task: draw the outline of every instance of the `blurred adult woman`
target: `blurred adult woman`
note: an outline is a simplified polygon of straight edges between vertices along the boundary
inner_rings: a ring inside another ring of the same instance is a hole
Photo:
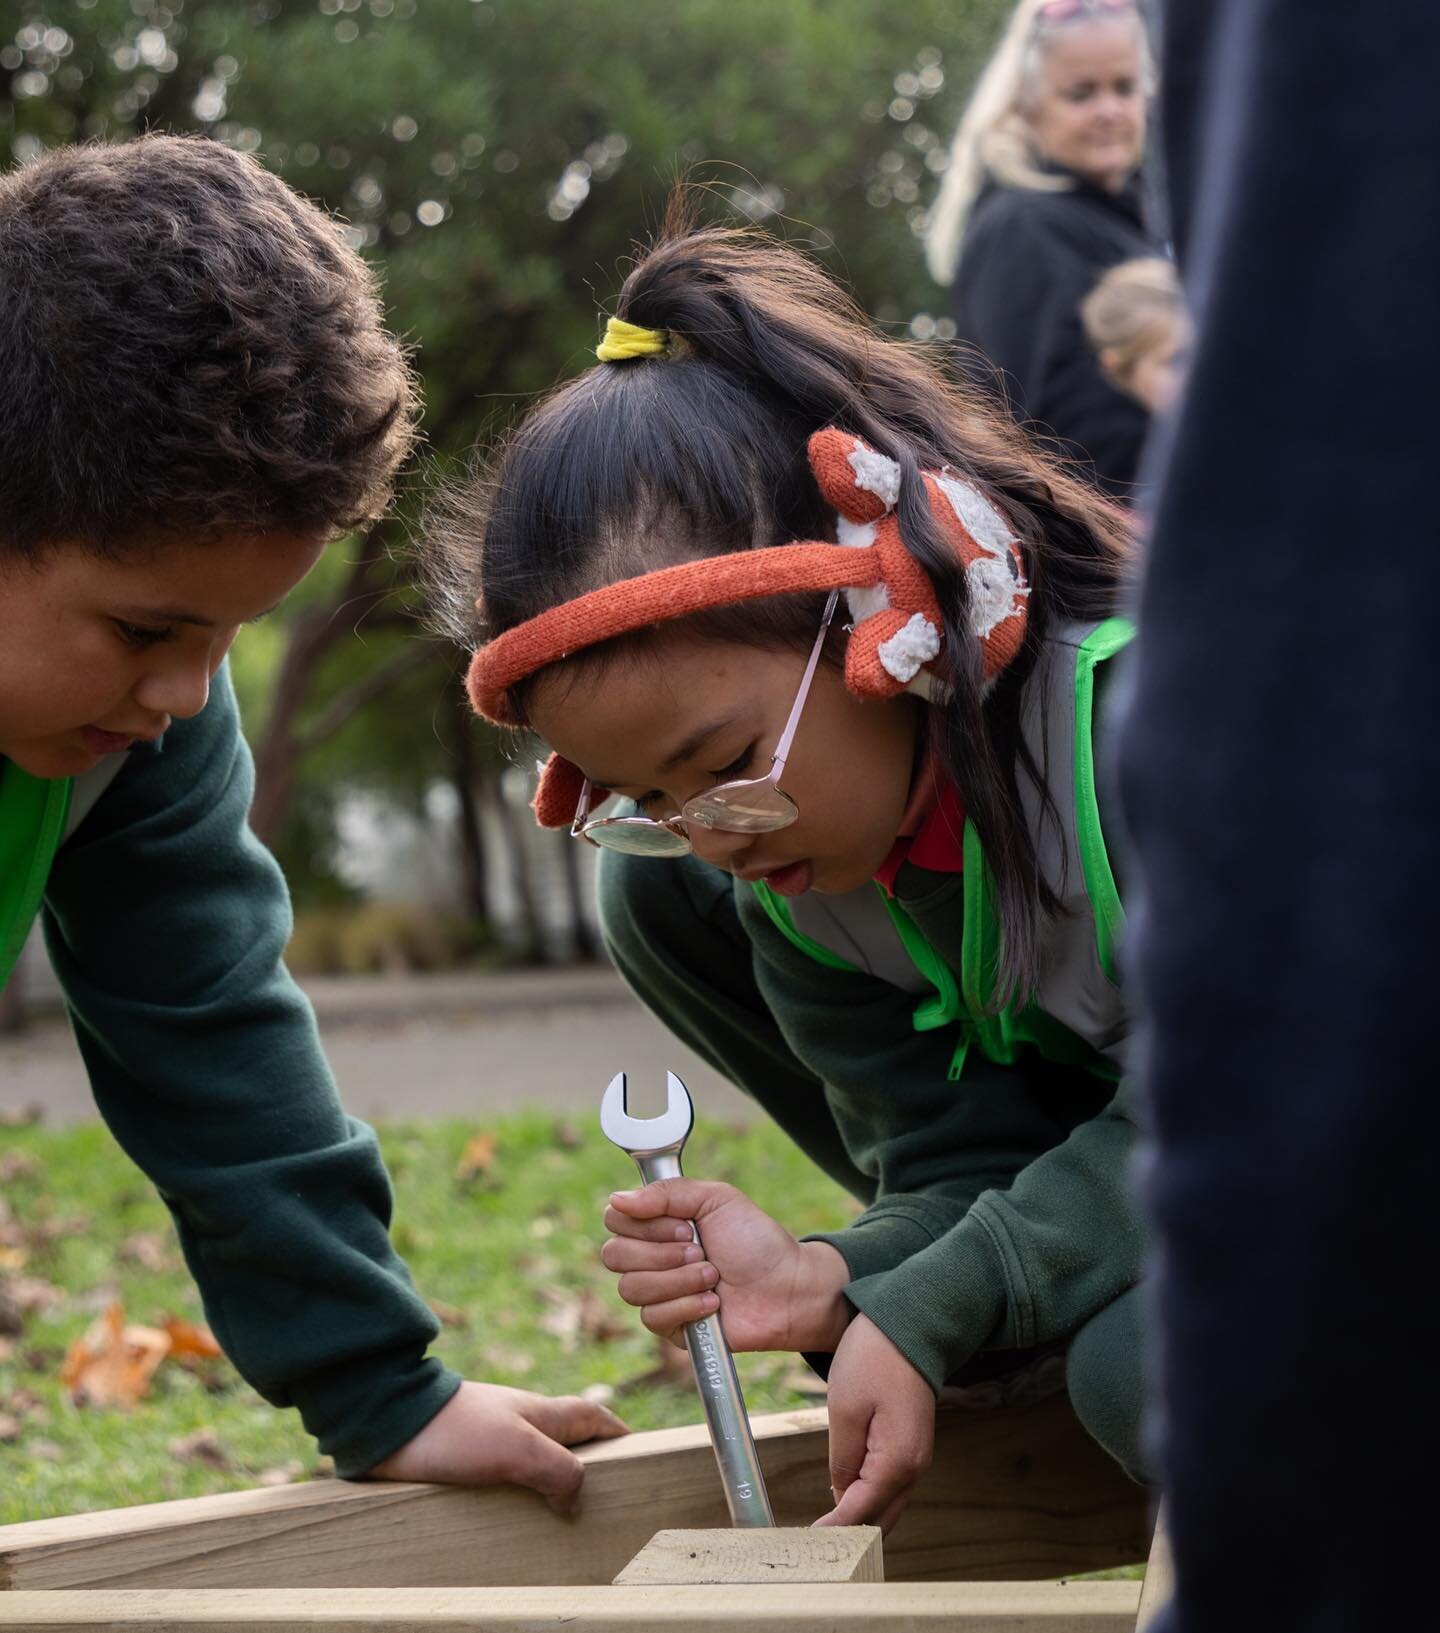
[[[1079,305],[1104,271],[1119,262],[1156,253],[1157,243],[1143,221],[1139,173],[1153,72],[1144,26],[1134,0],[1022,0],[961,121],[927,238],[927,260],[936,279],[951,285],[958,335],[1004,373],[1003,388],[1017,417],[1048,427],[1112,494],[1129,493],[1147,424],[1144,408],[1108,383],[1083,332]]]

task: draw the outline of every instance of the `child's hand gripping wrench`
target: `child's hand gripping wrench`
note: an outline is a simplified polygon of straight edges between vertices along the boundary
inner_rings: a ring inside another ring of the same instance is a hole
[[[734,1527],[744,1528],[775,1525],[734,1364],[717,1313],[683,1328]],[[611,1081],[602,1100],[600,1123],[604,1135],[633,1158],[645,1183],[682,1176],[680,1154],[693,1122],[693,1106],[684,1083],[673,1073],[667,1073],[668,1108],[659,1118],[635,1119],[626,1113],[626,1077],[622,1072]],[[701,1240],[693,1221],[690,1228],[697,1244]]]

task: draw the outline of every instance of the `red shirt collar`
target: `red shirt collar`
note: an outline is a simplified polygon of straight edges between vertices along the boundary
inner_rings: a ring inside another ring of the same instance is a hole
[[[934,754],[928,751],[915,782],[898,830],[896,841],[873,878],[893,898],[895,876],[906,861],[933,872],[950,873],[963,871],[963,836],[966,812],[957,790],[939,768]]]

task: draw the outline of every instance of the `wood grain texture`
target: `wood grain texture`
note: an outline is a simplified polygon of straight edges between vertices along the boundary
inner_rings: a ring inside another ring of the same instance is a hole
[[[614,1579],[616,1586],[878,1582],[884,1581],[881,1532],[876,1526],[812,1528],[802,1527],[703,1530],[671,1529],[659,1531]]]
[[[149,1590],[25,1592],[0,1597],[0,1629],[5,1633],[91,1633],[131,1629],[154,1633],[329,1633],[426,1633],[447,1628],[462,1633],[676,1633],[677,1628],[711,1633],[871,1633],[1130,1633],[1136,1610],[1137,1582],[868,1584],[706,1587],[454,1588],[321,1590]]]
[[[163,1503],[0,1528],[0,1590],[187,1586],[225,1588],[579,1585],[609,1583],[661,1526],[725,1528],[727,1516],[706,1430],[699,1425],[637,1434],[580,1449],[587,1471],[582,1513],[562,1520],[532,1493],[508,1487],[482,1489],[332,1481]],[[1141,1561],[1150,1545],[1145,1499],[1080,1427],[1063,1395],[1028,1405],[940,1414],[934,1463],[885,1546],[889,1579],[1012,1580],[1053,1577]],[[824,1409],[756,1417],[753,1428],[778,1524],[805,1526],[830,1507]]]

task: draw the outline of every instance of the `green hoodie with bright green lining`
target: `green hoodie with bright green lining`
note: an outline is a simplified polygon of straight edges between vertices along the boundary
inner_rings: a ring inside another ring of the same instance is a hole
[[[1095,1052],[1087,1070],[1082,1040],[1064,1064],[1024,1045],[1010,1064],[998,1064],[971,1042],[956,1080],[952,1073],[967,1023],[917,1029],[915,994],[872,974],[819,961],[783,933],[752,887],[691,857],[658,860],[606,851],[599,870],[602,923],[610,953],[635,992],[672,1032],[755,1099],[814,1160],[867,1206],[851,1226],[821,1235],[843,1255],[851,1277],[844,1296],[875,1322],[937,1390],[983,1351],[1021,1351],[1067,1340],[1134,1288],[1142,1274],[1143,1232],[1129,1177],[1135,1130],[1126,1088],[1116,1086],[1114,1064]],[[965,877],[927,871],[907,861],[895,878],[895,898],[961,986]],[[1138,1397],[1138,1358],[1126,1358],[1127,1388]]]
[[[412,1438],[452,1396],[461,1380],[426,1353],[439,1327],[388,1240],[392,1195],[373,1132],[343,1112],[309,1006],[281,962],[292,920],[279,867],[246,826],[254,776],[227,671],[219,671],[203,712],[171,726],[158,748],[137,748],[53,859],[41,911],[49,952],[67,1001],[99,1110],[120,1144],[155,1184],[167,1204],[217,1338],[242,1375],[273,1405],[294,1407],[342,1476],[362,1473]]]

